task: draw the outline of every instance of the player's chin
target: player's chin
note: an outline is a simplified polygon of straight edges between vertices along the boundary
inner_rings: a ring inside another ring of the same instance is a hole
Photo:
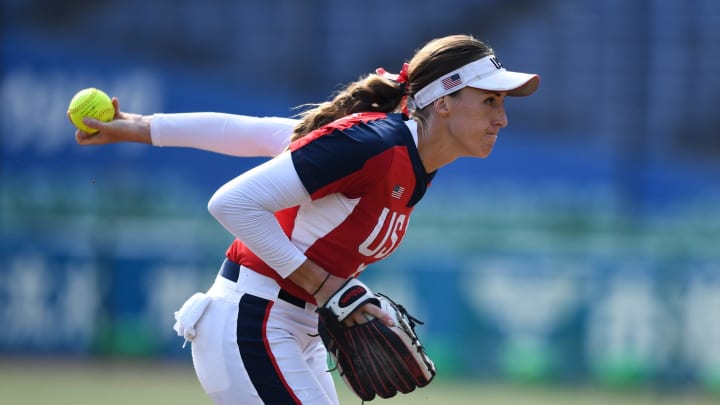
[[[480,158],[486,158],[490,155],[493,150],[495,142],[494,143],[494,139],[492,142],[485,142],[479,146],[473,155],[474,156]]]

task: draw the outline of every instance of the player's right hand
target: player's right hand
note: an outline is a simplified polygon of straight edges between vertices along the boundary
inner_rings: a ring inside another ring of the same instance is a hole
[[[78,144],[83,145],[100,145],[124,142],[133,142],[151,144],[150,129],[150,117],[137,114],[127,113],[121,112],[118,99],[113,96],[112,101],[115,110],[115,114],[112,120],[108,122],[104,122],[88,117],[83,118],[83,123],[89,127],[98,130],[99,132],[92,134],[76,129],[75,137]]]
[[[349,315],[343,322],[346,327],[350,327],[354,325],[364,324],[375,318],[380,319],[386,326],[390,327],[394,326],[393,320],[389,314],[384,311],[374,303],[366,303],[359,307]]]

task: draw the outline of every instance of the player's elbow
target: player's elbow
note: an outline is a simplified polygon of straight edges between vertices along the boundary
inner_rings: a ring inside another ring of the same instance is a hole
[[[215,195],[213,195],[209,201],[207,207],[208,210],[213,217],[217,218],[218,213],[221,211],[221,205],[215,197]]]
[[[249,190],[243,188],[228,184],[217,190],[210,199],[207,206],[210,213],[217,221],[226,226],[229,224],[235,224],[252,222],[255,213],[260,210],[257,204],[253,199]]]
[[[221,188],[215,192],[208,202],[208,210],[213,217],[221,223],[230,215],[233,210],[231,200],[226,191]]]

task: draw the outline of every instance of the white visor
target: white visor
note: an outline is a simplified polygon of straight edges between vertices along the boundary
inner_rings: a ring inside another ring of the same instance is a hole
[[[457,91],[465,87],[471,87],[491,91],[506,91],[508,96],[530,96],[537,88],[540,80],[539,75],[507,71],[494,55],[489,55],[459,68],[442,76],[417,92],[408,102],[416,109],[421,109],[441,97]]]

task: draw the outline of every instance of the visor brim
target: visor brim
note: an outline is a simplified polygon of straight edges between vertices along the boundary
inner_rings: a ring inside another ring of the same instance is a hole
[[[508,71],[505,70],[484,78],[468,82],[466,86],[489,91],[507,92],[507,96],[522,97],[529,96],[535,92],[539,86],[540,79],[538,75],[532,74]]]

